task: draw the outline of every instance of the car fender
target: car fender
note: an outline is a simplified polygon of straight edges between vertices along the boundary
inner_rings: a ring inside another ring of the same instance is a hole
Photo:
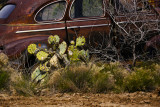
[[[12,41],[14,42],[9,43],[4,45],[3,48],[2,52],[8,55],[8,57],[13,58],[17,57],[23,53],[27,48],[29,44],[34,43],[38,45],[38,44],[42,44],[42,43],[46,45],[47,47],[48,45],[47,41],[49,36],[49,35],[40,36],[36,35],[38,36],[23,39]]]

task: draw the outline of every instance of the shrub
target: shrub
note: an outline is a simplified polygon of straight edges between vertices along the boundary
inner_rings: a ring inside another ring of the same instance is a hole
[[[125,78],[124,83],[125,90],[130,92],[141,91],[148,91],[154,88],[155,84],[154,75],[153,77],[153,72],[151,70],[147,69],[140,68],[136,68],[135,71],[133,71],[130,75]]]
[[[112,76],[107,72],[100,71],[104,68],[103,67],[97,66],[94,64],[82,65],[84,64],[76,65],[78,64],[73,64],[67,69],[63,70],[59,72],[59,71],[54,72],[50,78],[49,84],[51,87],[55,86],[54,87],[61,92],[91,92],[98,93],[107,92],[113,88],[114,84],[114,80]]]
[[[48,82],[54,85],[56,89],[57,89],[61,92],[79,92],[77,91],[86,92],[87,90],[91,90],[89,88],[91,84],[92,74],[90,70],[90,68],[89,68],[84,65],[85,66],[81,65],[80,66],[74,65],[70,65],[69,68],[68,68],[64,70],[64,69],[60,72],[58,73],[57,71],[53,73],[54,74],[50,77],[51,82]]]
[[[4,71],[1,71],[0,69],[0,90],[3,89],[7,89],[9,81],[9,77],[10,77],[8,72]]]
[[[9,73],[11,70],[11,69],[8,65],[8,58],[4,53],[0,53],[0,90],[3,89],[8,89],[9,79],[10,76]]]
[[[14,88],[15,89],[17,94],[19,95],[28,96],[34,96],[36,92],[35,88],[35,84],[32,84],[29,78],[21,75],[21,77],[17,78],[16,79],[12,84]]]
[[[122,66],[123,65],[118,62],[113,62],[115,63],[104,64],[104,69],[101,71],[110,73],[114,80],[114,87],[113,91],[119,93],[119,92],[123,92],[124,90],[123,83],[125,78],[130,74],[129,71],[128,71]]]
[[[92,89],[93,87],[92,91],[95,93],[97,93],[108,92],[112,90],[114,86],[114,80],[112,75],[108,73],[104,72],[99,72],[93,75],[93,85]]]
[[[11,76],[11,84],[14,89],[16,93],[16,94],[24,96],[31,96],[40,95],[42,90],[45,88],[46,88],[46,83],[47,81],[44,82],[40,84],[41,83],[34,83],[31,79],[29,75],[21,74],[23,73],[17,72],[16,71],[12,73]]]
[[[157,86],[160,87],[160,64],[155,64],[155,65],[154,69],[155,67],[154,74],[154,78]]]

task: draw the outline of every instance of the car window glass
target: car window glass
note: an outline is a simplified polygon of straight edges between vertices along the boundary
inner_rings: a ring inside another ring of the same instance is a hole
[[[15,8],[15,5],[11,4],[9,4],[5,6],[0,10],[0,18],[7,18],[12,12]]]
[[[37,16],[36,17],[36,21],[48,21],[55,20],[59,20],[63,17],[66,7],[66,2],[65,1],[61,1],[59,2],[53,3],[49,5],[48,5],[38,12]]]
[[[71,8],[70,15],[71,18],[88,17],[101,16],[103,16],[103,0],[75,0]]]

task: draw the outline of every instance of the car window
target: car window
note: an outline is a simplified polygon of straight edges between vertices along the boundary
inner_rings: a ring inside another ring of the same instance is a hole
[[[12,12],[15,8],[15,5],[11,4],[7,4],[9,5],[5,5],[0,11],[0,18],[3,18],[4,19],[8,17]]]
[[[70,15],[71,18],[75,18],[86,17],[103,16],[104,11],[103,8],[103,0],[75,0],[71,8]]]
[[[48,5],[41,9],[36,16],[36,21],[53,21],[56,20],[54,21],[60,20],[63,16],[66,9],[66,2],[64,1],[59,1],[61,2],[56,2]]]

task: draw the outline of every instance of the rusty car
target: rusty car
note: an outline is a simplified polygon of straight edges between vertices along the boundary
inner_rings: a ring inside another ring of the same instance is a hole
[[[114,28],[117,23],[120,24],[128,23],[123,13],[124,11],[126,12],[128,8],[133,8],[131,7],[127,7],[127,4],[125,4],[124,0],[10,0],[0,9],[0,52],[4,52],[6,54],[10,57],[14,57],[19,55],[23,53],[26,49],[29,44],[33,43],[37,44],[37,47],[42,48],[48,48],[47,39],[50,35],[60,35],[61,41],[64,40],[68,43],[72,40],[79,36],[86,36],[88,42],[88,46],[93,43],[93,46],[97,47],[97,44],[104,42],[102,35],[106,36],[110,35]],[[148,16],[148,20],[156,21],[157,22],[160,11],[152,6],[146,1],[151,8]],[[121,10],[122,6],[126,8],[118,14],[115,10],[119,8]],[[132,13],[131,9],[127,11]],[[111,6],[116,8],[110,8]],[[138,11],[143,9],[140,8]],[[114,18],[112,17],[114,14]],[[133,1],[129,0],[127,1]]]

